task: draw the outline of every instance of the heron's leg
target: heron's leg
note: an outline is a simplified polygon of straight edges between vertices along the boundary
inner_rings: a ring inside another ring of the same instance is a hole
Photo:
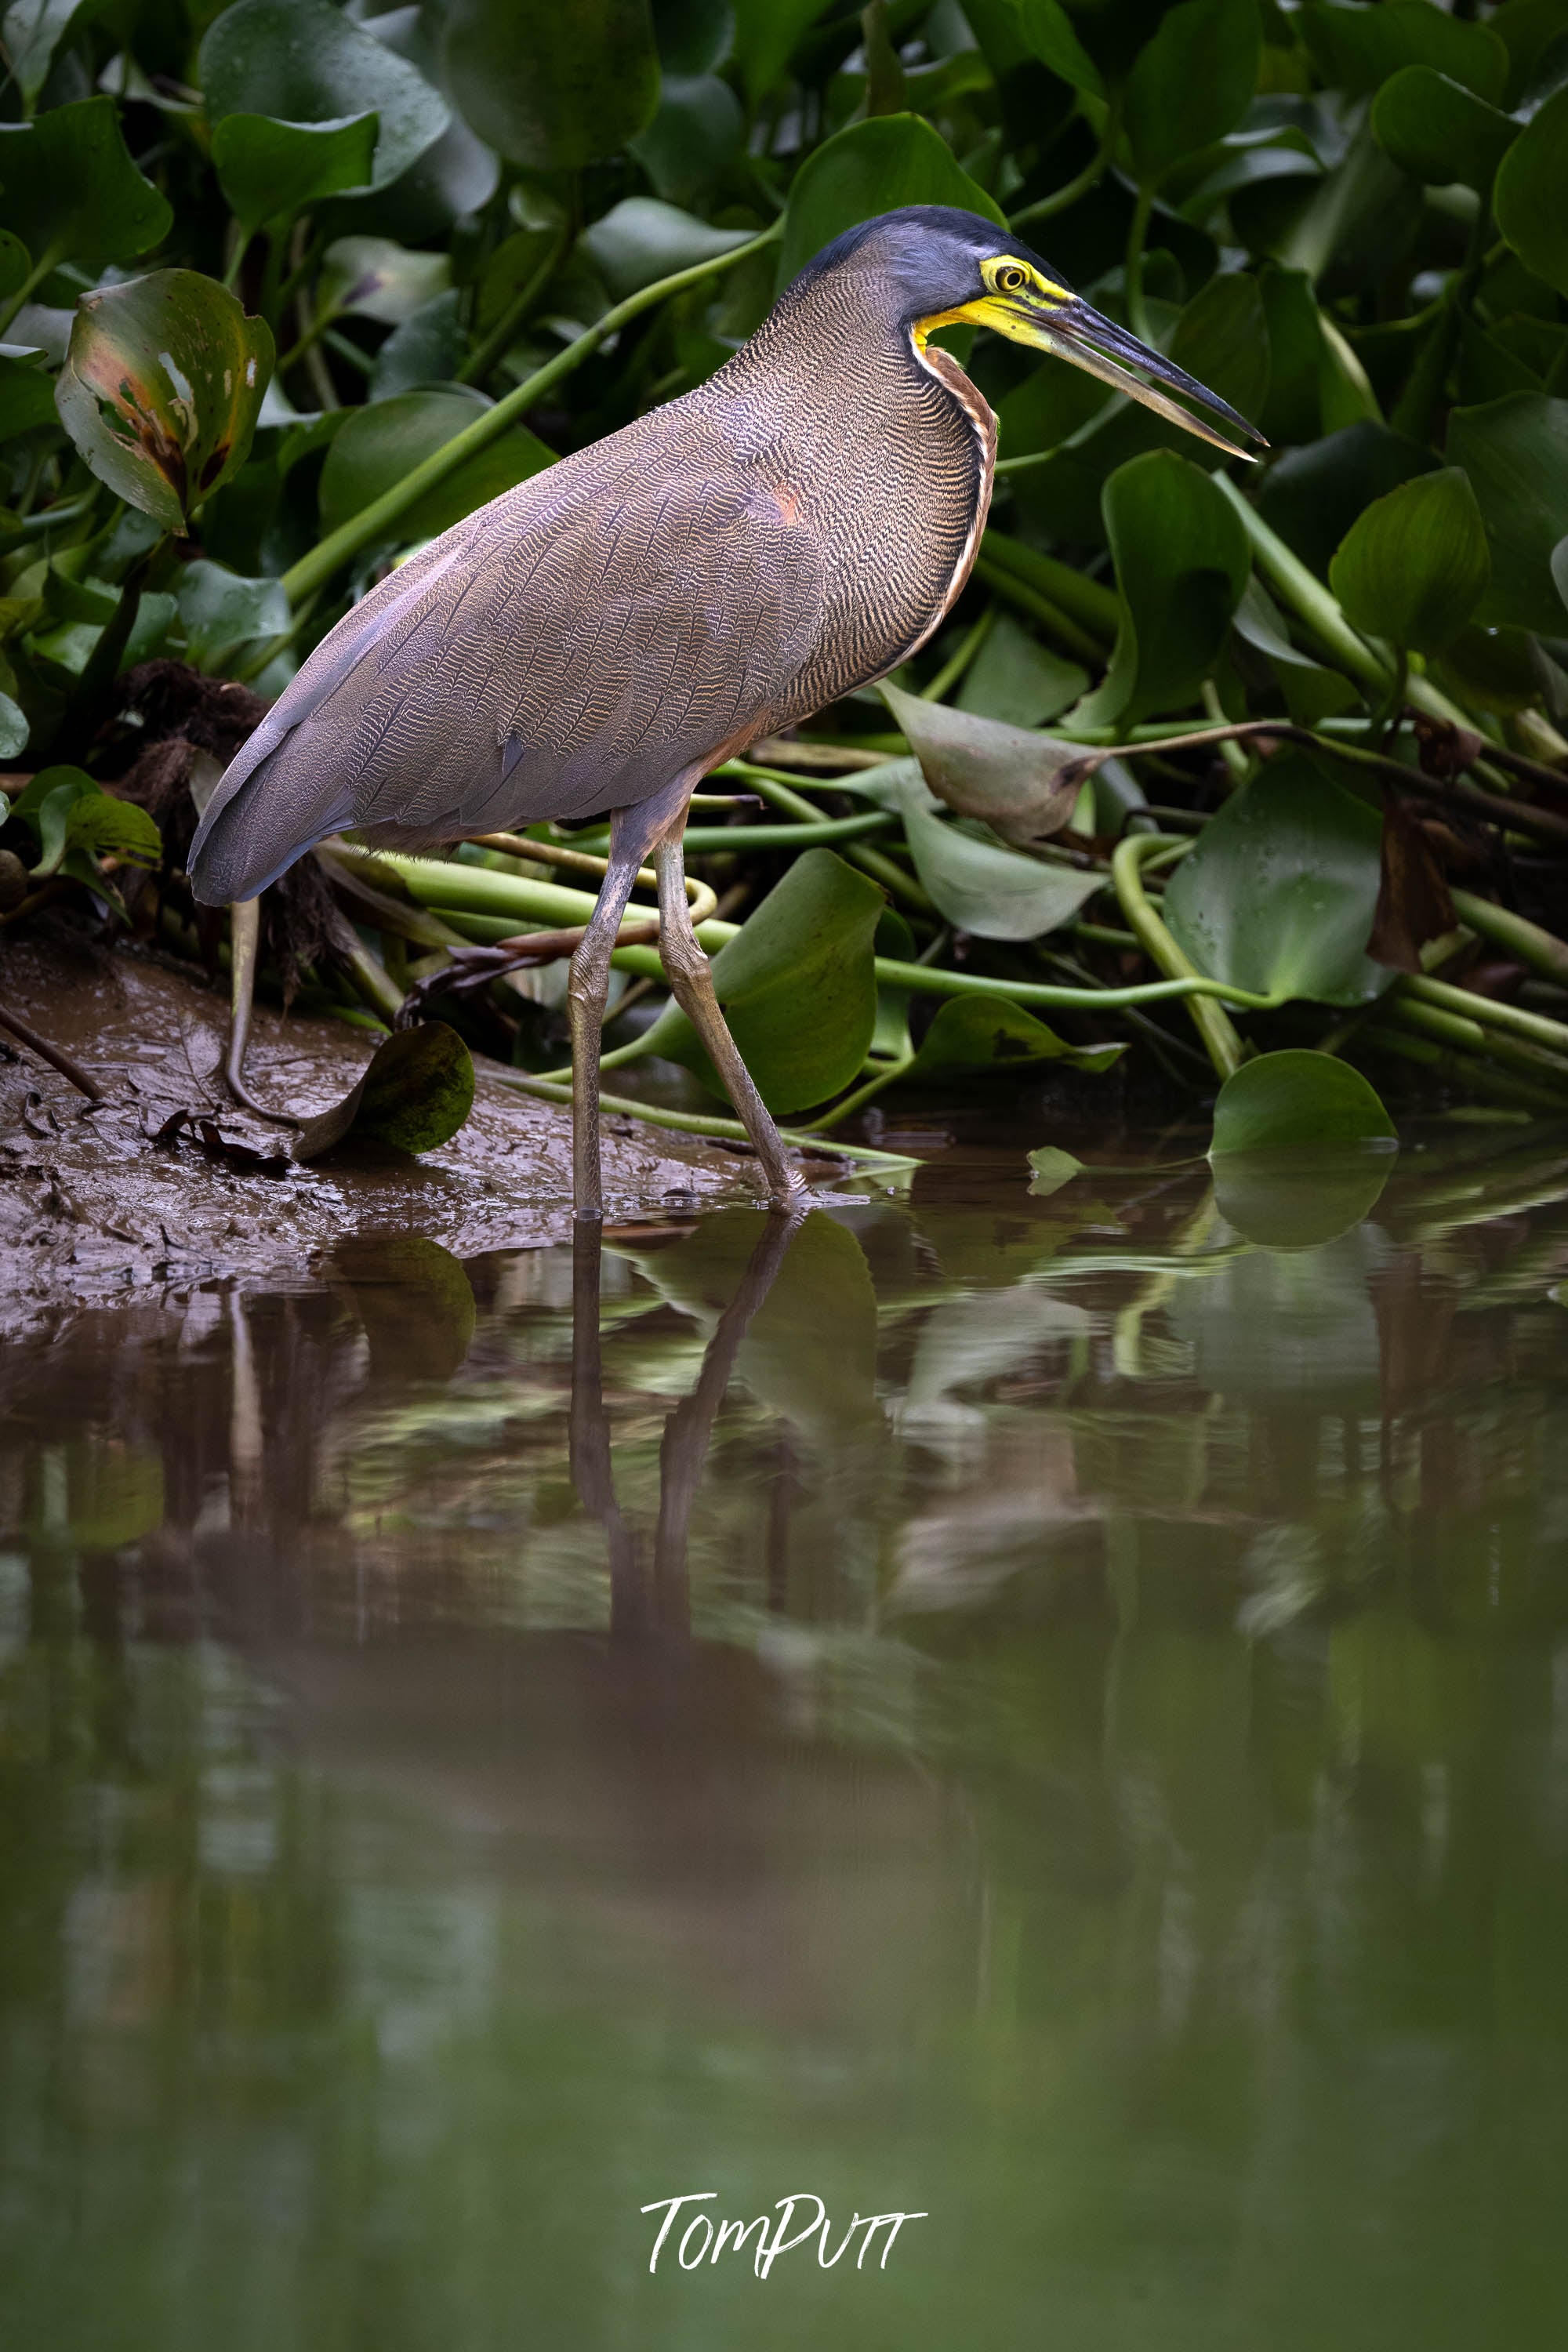
[[[609,1423],[604,1399],[600,1332],[600,1284],[601,1236],[595,1226],[584,1221],[574,1231],[574,1342],[569,1429],[569,1460],[572,1478],[585,1509],[605,1528],[609,1552],[611,1637],[645,1635],[650,1629],[649,1598],[639,1565],[637,1540],[622,1517],[613,1477]]]
[[[661,959],[675,998],[690,1021],[725,1085],[731,1103],[763,1165],[772,1205],[781,1208],[797,1200],[806,1188],[803,1175],[789,1164],[782,1140],[733,1041],[715,995],[710,965],[691,922],[686,892],[682,845],[679,834],[658,844],[653,855],[658,879]]]
[[[248,1046],[259,939],[259,898],[230,905],[231,994],[229,1035],[224,1067],[225,1079],[230,1095],[240,1107],[270,1123],[298,1126],[301,1123],[292,1113],[270,1111],[253,1096],[244,1076]]]
[[[623,915],[639,869],[658,833],[683,812],[691,786],[684,775],[644,803],[613,812],[607,867],[592,919],[572,960],[568,990],[573,1074],[574,1211],[578,1219],[600,1219],[603,1214],[599,1108],[599,1053],[610,966]]]

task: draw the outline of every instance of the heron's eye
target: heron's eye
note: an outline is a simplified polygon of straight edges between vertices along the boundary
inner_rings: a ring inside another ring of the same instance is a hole
[[[996,273],[995,283],[999,290],[1007,293],[1017,293],[1023,291],[1028,282],[1026,273],[1020,268],[1015,265],[1008,265],[1001,268]]]

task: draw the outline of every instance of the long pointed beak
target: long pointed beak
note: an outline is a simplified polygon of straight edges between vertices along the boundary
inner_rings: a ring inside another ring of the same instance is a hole
[[[1198,381],[1076,296],[1066,304],[1014,309],[1007,332],[1068,361],[1216,447],[1253,462],[1255,454],[1215,429],[1206,418],[1218,418],[1232,435],[1267,448],[1265,437],[1235,409]],[[1207,415],[1198,415],[1169,395],[1179,393]]]

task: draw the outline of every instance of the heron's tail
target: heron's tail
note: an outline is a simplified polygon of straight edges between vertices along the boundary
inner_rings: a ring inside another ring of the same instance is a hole
[[[309,756],[306,728],[273,729],[271,713],[230,762],[207,804],[193,843],[188,869],[195,898],[204,904],[221,905],[255,898],[313,845],[353,821],[340,781],[333,784],[328,761]]]

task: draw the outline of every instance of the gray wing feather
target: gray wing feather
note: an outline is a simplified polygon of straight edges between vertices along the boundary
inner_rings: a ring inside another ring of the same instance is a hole
[[[669,409],[657,436],[649,418],[509,492],[454,527],[379,585],[322,641],[225,774],[193,846],[196,894],[211,903],[253,895],[313,842],[345,826],[373,827],[382,837],[434,841],[552,816],[579,816],[638,801],[764,722],[810,652],[824,606],[820,564],[810,536],[785,524],[774,498],[713,432],[671,434]]]

